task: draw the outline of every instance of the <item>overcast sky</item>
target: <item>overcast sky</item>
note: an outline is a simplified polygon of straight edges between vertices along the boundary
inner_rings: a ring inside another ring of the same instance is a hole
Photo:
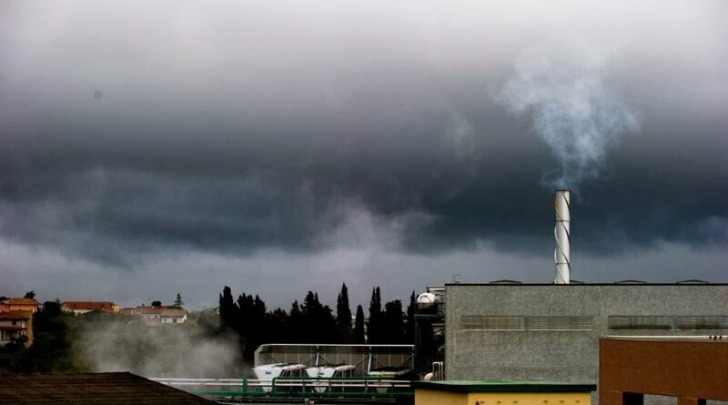
[[[173,301],[178,291],[191,308],[212,307],[225,284],[235,293],[259,294],[268,305],[286,307],[313,289],[332,307],[342,282],[348,283],[352,304],[367,304],[373,286],[381,286],[383,300],[408,299],[410,292],[452,281],[456,274],[463,282],[482,283],[505,278],[544,284],[554,281],[553,190],[562,187],[573,189],[572,278],[588,282],[611,282],[626,279],[665,282],[694,279],[728,283],[728,4],[724,1],[453,1],[158,1],[112,0],[54,1],[2,0],[0,8],[0,295],[13,296],[34,289],[41,300],[111,300],[124,305]]]

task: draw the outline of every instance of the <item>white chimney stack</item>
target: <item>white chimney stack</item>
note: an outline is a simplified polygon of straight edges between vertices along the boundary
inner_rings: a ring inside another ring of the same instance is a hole
[[[556,273],[555,284],[570,284],[570,278],[571,269],[570,258],[570,243],[571,239],[570,228],[570,190],[556,190],[555,201],[556,224],[555,228],[556,248],[554,254],[554,258],[556,266]]]

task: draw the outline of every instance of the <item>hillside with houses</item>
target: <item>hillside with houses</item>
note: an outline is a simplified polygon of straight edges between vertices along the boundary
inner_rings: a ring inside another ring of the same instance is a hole
[[[95,371],[132,370],[143,374],[152,373],[165,374],[176,367],[175,362],[181,357],[180,353],[193,352],[192,347],[212,337],[215,328],[214,311],[191,313],[182,306],[181,296],[167,306],[158,301],[124,309],[112,301],[38,301],[34,292],[30,291],[22,297],[0,297],[0,371],[48,372],[53,371]],[[199,325],[200,316],[209,318],[203,326]],[[109,359],[114,359],[115,364],[110,364]]]
[[[41,302],[32,290],[21,297],[0,297],[0,371],[48,372],[83,371],[107,372],[114,371],[130,371],[147,376],[238,376],[250,367],[255,349],[265,343],[398,344],[412,343],[414,339],[415,296],[413,292],[406,310],[399,299],[383,303],[379,287],[373,288],[367,317],[361,304],[352,312],[349,303],[347,286],[343,283],[335,308],[321,302],[316,292],[309,291],[301,301],[295,299],[289,309],[269,308],[258,295],[241,294],[234,300],[231,288],[226,286],[219,296],[219,307],[202,311],[191,312],[186,309],[180,293],[170,304],[157,301],[133,307],[121,307],[112,301],[53,300]],[[428,352],[435,353],[437,346],[424,348]]]

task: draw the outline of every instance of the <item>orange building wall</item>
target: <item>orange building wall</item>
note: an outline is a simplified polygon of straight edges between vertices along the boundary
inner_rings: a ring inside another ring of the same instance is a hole
[[[669,396],[676,397],[681,404],[696,404],[706,399],[717,400],[728,400],[728,340],[711,340],[707,336],[703,339],[685,340],[635,339],[621,338],[604,338],[600,340],[599,381],[600,405],[638,404],[642,402],[642,394]]]

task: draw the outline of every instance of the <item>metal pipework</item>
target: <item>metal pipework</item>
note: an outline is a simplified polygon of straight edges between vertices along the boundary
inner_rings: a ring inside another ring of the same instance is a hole
[[[570,227],[570,190],[557,190],[555,196],[555,202],[556,224],[554,232],[556,241],[556,248],[554,254],[554,259],[556,266],[556,273],[555,284],[570,284],[570,278],[571,269],[570,258],[570,244],[571,240]]]

